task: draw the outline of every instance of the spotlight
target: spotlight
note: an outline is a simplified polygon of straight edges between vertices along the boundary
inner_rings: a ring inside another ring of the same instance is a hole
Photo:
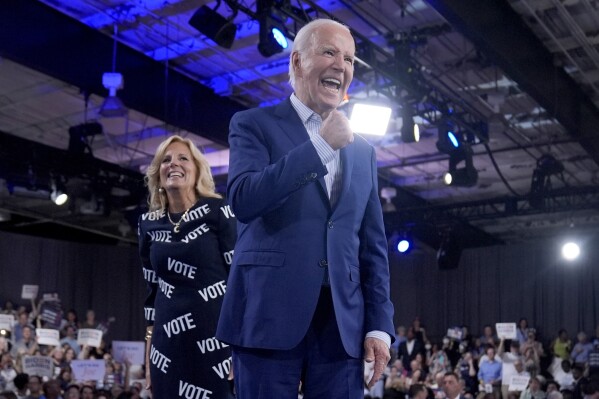
[[[443,120],[438,127],[438,141],[436,142],[436,146],[439,151],[443,153],[450,154],[457,150],[461,147],[461,142],[455,128],[454,128],[453,124],[446,120]]]
[[[473,165],[472,158],[472,152],[469,146],[464,145],[457,151],[455,151],[450,154],[449,165],[449,170],[444,174],[443,179],[446,185],[469,187],[476,185],[478,178],[478,173]],[[459,168],[457,166],[463,162],[464,166]]]
[[[382,136],[386,133],[392,110],[387,106],[363,103],[355,103],[350,117],[350,125],[353,132],[358,133],[377,136]]]
[[[57,205],[60,206],[65,204],[68,200],[68,196],[64,190],[60,188],[57,187],[56,183],[52,183],[52,190],[50,195],[50,199]]]
[[[400,235],[399,240],[397,244],[397,249],[399,253],[406,254],[410,252],[413,247],[413,241],[410,234],[406,232]]]
[[[225,18],[216,11],[220,5],[220,0],[218,0],[214,10],[203,4],[193,15],[189,21],[189,24],[207,37],[212,40],[218,45],[225,48],[230,49],[234,41],[236,35],[237,27],[233,22],[238,10],[234,10],[232,15],[227,19]]]
[[[579,245],[573,242],[568,242],[562,246],[562,254],[563,258],[569,261],[573,261],[573,260],[577,259],[580,254],[580,249]]]
[[[404,143],[419,142],[420,138],[419,126],[414,120],[412,110],[410,106],[405,106],[402,110],[402,117],[401,138]]]
[[[258,0],[257,5],[257,13],[260,26],[259,29],[259,40],[258,49],[261,55],[265,57],[269,57],[281,52],[288,47],[287,35],[287,31],[284,24],[287,17],[279,17],[274,11],[274,0]]]

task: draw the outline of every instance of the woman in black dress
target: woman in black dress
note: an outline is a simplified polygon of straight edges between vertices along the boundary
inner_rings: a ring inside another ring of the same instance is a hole
[[[214,337],[236,238],[235,218],[226,202],[216,193],[208,162],[191,141],[177,136],[172,136],[160,144],[146,174],[146,180],[150,195],[149,199],[150,211],[140,217],[138,231],[143,272],[149,291],[144,310],[148,325],[146,336],[146,379],[155,399],[191,398],[222,399],[232,397],[227,380],[231,365],[230,348]]]

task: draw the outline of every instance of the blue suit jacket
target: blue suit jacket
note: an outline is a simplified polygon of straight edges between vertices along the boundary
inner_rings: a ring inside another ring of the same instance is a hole
[[[378,195],[375,151],[363,138],[356,136],[354,142],[340,151],[343,172],[342,190],[335,206],[330,205],[323,176],[327,173],[299,117],[288,99],[276,106],[248,110],[235,114],[230,123],[230,157],[228,197],[238,221],[238,239],[217,331],[217,338],[230,344],[249,348],[292,349],[305,336],[316,307],[325,271],[324,264],[328,264],[330,283],[337,322],[344,347],[350,356],[362,357],[364,337],[367,331],[382,330],[394,338],[393,307],[390,301],[387,249],[380,201]]]

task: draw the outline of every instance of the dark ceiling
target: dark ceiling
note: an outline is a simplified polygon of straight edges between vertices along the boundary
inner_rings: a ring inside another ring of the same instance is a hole
[[[384,100],[393,106],[392,121],[384,138],[368,138],[377,150],[381,188],[395,188],[394,209],[384,214],[389,235],[409,230],[422,242],[436,248],[448,233],[465,248],[555,236],[567,232],[595,232],[599,231],[599,2],[591,0],[530,0],[482,2],[478,0],[372,0],[293,0],[268,2],[274,13],[285,21],[290,39],[308,18],[333,17],[348,25],[356,35],[358,61],[348,106],[360,99]],[[208,157],[221,191],[225,183],[228,163],[227,139],[229,118],[240,109],[277,103],[291,93],[287,80],[288,50],[266,58],[257,50],[260,24],[255,20],[256,4],[235,0],[216,2],[178,0],[3,0],[0,9],[0,230],[89,242],[135,243],[135,221],[145,201],[142,175],[158,143],[174,132],[192,138]],[[448,168],[449,156],[437,149],[438,128],[448,119],[469,143],[479,180],[471,187],[445,186],[441,177]],[[191,16],[204,3],[234,21],[238,32],[231,49],[222,48],[187,23]],[[101,84],[104,72],[121,72],[126,83],[116,94],[129,110],[126,117],[105,117],[98,113],[108,91]],[[419,143],[404,143],[399,137],[403,114],[409,110],[420,124],[423,138]],[[66,206],[58,207],[48,200],[53,182],[64,183],[71,196]],[[545,175],[533,186],[533,173],[548,162],[560,169]],[[76,147],[72,137],[85,139],[85,148]]]

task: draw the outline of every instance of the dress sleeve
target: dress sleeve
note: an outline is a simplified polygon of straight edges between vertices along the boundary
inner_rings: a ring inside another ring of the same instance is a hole
[[[158,284],[155,271],[151,264],[150,257],[150,245],[151,241],[148,239],[148,235],[146,231],[147,221],[143,222],[143,214],[138,221],[138,231],[139,251],[141,260],[143,276],[147,287],[147,295],[144,304],[144,317],[148,326],[153,325],[155,313],[154,302],[158,288]]]
[[[220,252],[225,262],[227,274],[229,273],[230,267],[232,262],[237,235],[237,220],[230,206],[227,201],[223,200],[219,210],[219,228],[218,239]]]

